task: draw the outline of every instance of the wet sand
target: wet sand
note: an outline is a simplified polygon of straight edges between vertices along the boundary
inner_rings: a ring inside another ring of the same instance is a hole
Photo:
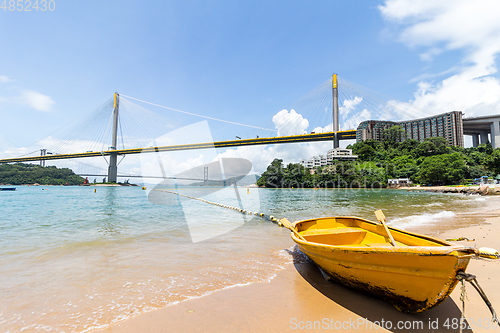
[[[457,286],[450,297],[440,305],[423,313],[415,314],[405,314],[398,311],[389,303],[335,283],[327,282],[313,263],[299,260],[279,273],[270,283],[259,283],[223,290],[204,297],[189,300],[127,320],[103,331],[106,332],[280,332],[299,331],[364,332],[458,332],[457,321],[461,317],[460,285]],[[490,199],[484,224],[470,227],[439,232],[439,238],[454,238],[465,237],[476,240],[471,242],[463,241],[457,243],[469,246],[500,248],[500,196]],[[473,259],[469,264],[467,272],[476,275],[481,286],[488,296],[495,309],[500,312],[500,295],[498,284],[500,280],[500,260],[484,259]],[[467,283],[467,298],[465,316],[470,327],[462,332],[483,332],[500,331],[499,327],[491,328],[491,315],[488,308],[471,285]],[[377,323],[388,327],[392,325],[391,329],[380,328]]]

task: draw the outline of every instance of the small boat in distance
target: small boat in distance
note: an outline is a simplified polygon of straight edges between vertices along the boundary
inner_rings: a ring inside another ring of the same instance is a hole
[[[0,187],[0,191],[14,191],[17,189],[14,187]]]
[[[383,220],[379,223],[356,217],[326,217],[301,221],[291,224],[287,219],[280,219],[281,223],[292,231],[291,235],[298,248],[319,266],[325,276],[350,287],[371,293],[390,302],[400,311],[411,313],[425,311],[443,302],[451,293],[458,282],[457,274],[464,274],[470,259],[480,253],[477,249],[453,244],[443,240],[394,228],[388,228]]]

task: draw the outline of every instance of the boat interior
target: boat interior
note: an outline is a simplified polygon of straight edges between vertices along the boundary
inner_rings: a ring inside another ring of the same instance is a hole
[[[302,221],[295,224],[295,228],[306,241],[321,244],[340,246],[365,246],[369,247],[392,246],[389,238],[382,224],[354,217],[331,217]],[[397,246],[446,246],[450,244],[443,241],[421,235],[418,235],[396,229],[390,228],[390,232],[395,240]]]

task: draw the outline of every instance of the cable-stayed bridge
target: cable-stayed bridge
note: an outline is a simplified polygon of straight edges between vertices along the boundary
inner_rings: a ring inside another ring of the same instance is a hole
[[[104,156],[136,154],[143,153],[149,153],[186,150],[217,148],[227,148],[245,146],[306,142],[331,141],[337,136],[339,140],[351,140],[356,138],[356,130],[346,130],[344,131],[306,134],[277,137],[269,137],[250,139],[245,139],[225,141],[221,141],[210,143],[188,144],[180,145],[162,146],[142,148],[122,149],[116,149],[104,151],[63,154],[56,154],[0,159],[0,163],[6,163],[25,162],[49,160],[66,159]]]
[[[277,131],[277,136],[268,135],[269,131],[275,130],[199,115],[154,104],[116,93],[113,99],[109,101],[96,113],[90,115],[81,123],[89,124],[89,130],[84,126],[78,126],[79,130],[73,130],[68,139],[60,141],[51,148],[46,148],[33,152],[27,156],[13,157],[0,159],[0,163],[32,162],[39,161],[45,165],[45,161],[68,160],[95,157],[109,158],[107,176],[109,182],[116,182],[118,175],[117,170],[118,158],[133,154],[207,149],[212,148],[229,148],[249,146],[310,142],[331,141],[334,148],[339,147],[339,140],[351,140],[356,138],[356,132],[353,128],[361,121],[366,120],[373,115],[368,110],[382,109],[386,103],[365,97],[365,104],[360,111],[355,112],[355,107],[362,104],[363,96],[368,96],[371,92],[363,91],[347,81],[341,81],[344,88],[339,90],[339,81],[335,73],[330,79],[298,101],[296,106],[290,106],[290,113],[281,111],[273,119],[279,116],[288,116]],[[207,142],[160,145],[154,144],[143,138],[151,136],[153,127],[157,126],[159,131],[165,131],[169,124],[162,125],[158,115],[134,104],[128,99],[132,99],[159,107],[231,124],[245,126],[267,132],[252,138],[248,138]],[[309,121],[301,117],[308,112],[310,117],[319,114],[318,129],[306,134],[300,129],[303,134],[292,134],[297,131],[294,127]],[[135,139],[127,144],[137,147],[126,147],[125,140],[131,139],[128,132],[139,132]],[[153,119],[149,127],[140,127],[141,119]],[[83,132],[89,139],[79,139]],[[102,142],[102,147],[96,147],[95,142]],[[103,175],[89,172],[85,175]],[[341,131],[341,121],[343,126],[348,128]],[[106,129],[101,125],[108,123]],[[108,113],[112,106],[112,115]],[[121,141],[122,148],[118,147]]]

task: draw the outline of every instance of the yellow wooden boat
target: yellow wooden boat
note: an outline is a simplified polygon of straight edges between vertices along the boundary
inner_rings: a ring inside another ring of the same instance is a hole
[[[383,220],[381,224],[357,217],[327,217],[301,221],[291,224],[286,220],[279,220],[292,230],[292,238],[300,250],[318,265],[332,279],[350,287],[369,292],[390,302],[399,310],[405,312],[422,312],[443,302],[450,294],[458,282],[457,273],[465,271],[471,257],[479,254],[476,249],[452,244],[443,240],[386,226]]]

